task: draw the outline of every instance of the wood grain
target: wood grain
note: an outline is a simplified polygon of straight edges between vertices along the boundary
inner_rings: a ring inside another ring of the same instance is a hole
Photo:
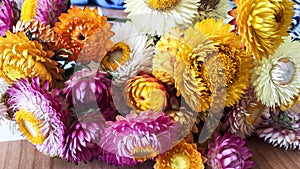
[[[68,162],[57,157],[52,158],[37,151],[31,144],[26,141],[13,141],[11,142],[4,142],[0,143],[0,168],[3,169],[84,169],[119,169],[119,167],[111,166],[97,160],[93,161],[92,163],[84,164],[77,165],[68,163]],[[253,159],[257,164],[254,169],[300,169],[300,151],[287,151],[282,149],[276,148],[269,144],[265,143],[260,139],[256,138],[252,138],[247,140],[247,145],[253,153]],[[152,163],[148,163],[146,164],[135,167],[135,169],[152,169]],[[125,167],[121,169],[132,169],[132,167]]]

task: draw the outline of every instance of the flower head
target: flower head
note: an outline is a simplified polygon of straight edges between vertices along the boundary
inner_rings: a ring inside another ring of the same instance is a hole
[[[40,152],[53,156],[60,155],[63,149],[65,139],[66,127],[63,118],[67,118],[65,112],[57,99],[57,97],[53,97],[53,93],[49,93],[49,84],[47,81],[41,86],[39,77],[33,77],[30,82],[24,79],[20,79],[9,88],[7,92],[10,96],[7,102],[11,110],[15,113],[15,117],[21,131],[27,139],[33,143]],[[35,131],[33,136],[31,130]]]
[[[176,146],[164,153],[159,155],[156,160],[156,164],[154,165],[154,169],[204,169],[204,163],[206,162],[206,158],[202,156],[200,152],[197,151],[197,145],[193,143],[193,144],[188,143],[185,141],[181,141],[181,142],[176,145]]]
[[[300,73],[300,55],[298,55],[298,50],[297,50],[300,46],[299,42],[292,42],[290,37],[284,40],[286,41],[275,51],[275,54],[268,58],[264,58],[260,61],[255,61],[254,73],[252,79],[252,83],[255,89],[256,94],[258,99],[264,104],[269,107],[281,106],[282,105],[287,105],[293,101],[299,95],[300,89]]]
[[[110,30],[111,24],[107,23],[107,17],[98,15],[98,9],[96,8],[92,10],[88,7],[81,9],[75,6],[74,6],[68,10],[68,13],[62,13],[58,18],[60,22],[56,22],[55,27],[54,25],[53,30],[61,36],[61,42],[64,47],[72,52],[74,54],[69,57],[69,61],[75,61],[79,58],[84,60],[83,61],[95,59],[97,61],[101,61],[106,52],[112,47],[112,43],[109,39],[113,34]],[[82,57],[78,57],[83,49]],[[82,58],[87,57],[87,60]]]
[[[172,133],[175,134],[176,130],[176,126],[169,116],[164,116],[164,112],[156,113],[149,111],[145,111],[138,114],[133,112],[125,117],[120,117],[114,122],[108,122],[109,126],[110,127],[106,128],[101,138],[100,143],[101,148],[105,151],[115,155],[117,159],[122,159],[123,157],[142,162],[148,159],[153,159],[159,154],[169,149],[172,143],[177,140],[172,140]]]
[[[282,111],[278,108],[274,108],[276,109],[270,110],[270,113],[265,113],[262,117],[262,121],[256,129],[256,132],[260,138],[262,138],[267,142],[275,146],[286,149],[293,149],[300,150],[300,115],[299,113],[295,114],[288,111]]]
[[[43,49],[42,45],[36,41],[30,41],[27,37],[24,32],[19,32],[14,34],[7,32],[5,37],[0,37],[0,77],[4,78],[7,82],[12,83],[18,79],[23,78],[28,78],[36,76],[39,76],[42,82],[49,81],[51,88],[55,86],[58,80],[62,80],[63,69],[60,68],[60,64],[56,61],[52,60]]]
[[[113,84],[119,86],[124,85],[127,80],[138,74],[141,70],[148,73],[152,71],[151,67],[152,65],[152,58],[154,51],[152,40],[148,40],[148,38],[146,34],[138,32],[136,27],[132,23],[128,22],[127,23],[113,27],[112,30],[115,34],[111,39],[114,43],[114,46],[110,50],[105,56],[102,61],[102,64],[105,69],[116,73],[117,77],[113,80]]]
[[[291,28],[289,32],[290,36],[294,39],[299,41],[300,39],[300,26],[299,22],[300,16],[300,2],[297,0],[291,0],[295,3],[294,8],[294,12],[295,12],[293,17],[292,20]]]
[[[268,58],[269,56],[273,54],[276,49],[283,41],[282,36],[287,36],[288,34],[289,27],[292,21],[292,17],[294,13],[293,8],[294,3],[290,0],[283,0],[279,1],[269,0],[247,0],[243,1],[237,1],[237,16],[236,20],[238,27],[238,32],[242,37],[242,41],[245,45],[248,53],[253,53],[256,58],[260,61],[264,57]]]
[[[62,155],[62,157],[67,159],[69,163],[70,162],[74,161],[75,165],[81,162],[87,163],[87,161],[91,161],[99,155],[101,151],[100,150],[99,146],[97,144],[106,126],[105,120],[101,114],[101,112],[92,112],[84,115],[78,118],[78,122],[77,120],[70,128],[68,133],[66,137],[66,141]]]
[[[1,125],[1,121],[7,118],[8,114],[7,113],[8,108],[7,107],[4,103],[0,102],[0,127]]]
[[[227,132],[222,136],[221,136],[216,133],[215,136],[214,141],[210,142],[208,148],[208,161],[207,163],[210,167],[215,168],[238,168],[249,169],[255,166],[255,162],[251,161],[252,154],[249,150],[245,145],[246,141],[234,135],[232,135],[228,132]]]
[[[62,12],[67,11],[68,7],[69,7],[68,2],[69,4],[68,0],[39,0],[37,4],[36,14],[34,18],[40,21],[46,25],[50,25],[52,26],[58,21],[58,17],[60,16]]]
[[[195,28],[205,35],[206,37],[214,42],[214,46],[216,51],[218,55],[218,59],[223,69],[224,75],[226,82],[226,99],[225,106],[231,106],[235,104],[241,97],[244,94],[248,87],[250,82],[253,65],[252,63],[253,59],[250,55],[246,55],[246,52],[242,49],[240,47],[241,40],[240,37],[231,32],[231,26],[228,24],[223,24],[223,20],[216,21],[215,19],[207,19],[202,21],[195,24]]]
[[[197,13],[197,10],[200,4],[194,0],[147,0],[143,1],[137,0],[126,0],[124,5],[125,9],[125,12],[129,12],[128,16],[137,27],[143,32],[149,33],[151,34],[155,33],[162,34],[168,31],[169,28],[175,27],[180,24],[190,24]],[[143,24],[142,20],[147,20],[148,24]]]
[[[17,9],[17,5],[15,1],[13,0],[2,0],[2,1],[0,5],[0,36],[4,36],[6,30],[12,31],[14,25],[16,24],[20,17],[20,10]]]
[[[153,110],[154,111],[163,111],[167,104],[167,93],[165,88],[159,81],[152,77],[148,75],[143,75],[141,76],[136,76],[129,80],[126,84],[123,93],[125,100],[128,106],[132,107],[134,110],[139,111]]]
[[[159,41],[157,42],[156,47],[155,54],[153,58],[153,69],[152,73],[156,78],[165,83],[169,84],[173,84],[174,82],[174,63],[176,59],[176,55],[179,47],[180,41],[184,36],[184,30],[181,28],[173,28],[175,29],[171,29],[161,37]]]
[[[254,131],[255,127],[260,121],[260,117],[267,109],[262,103],[258,102],[253,88],[251,86],[248,90],[240,100],[239,102],[234,105],[228,114],[227,114],[225,120],[226,118],[225,126],[229,126],[229,131],[234,134],[244,139],[247,136],[251,136],[252,132]]]
[[[80,113],[88,111],[89,109],[93,109],[101,111],[103,116],[108,120],[114,120],[116,113],[112,100],[111,80],[108,78],[109,74],[96,70],[90,71],[87,69],[82,69],[82,70],[74,73],[70,78],[70,79],[65,82],[66,86],[64,92],[69,101],[74,107],[76,112]]]

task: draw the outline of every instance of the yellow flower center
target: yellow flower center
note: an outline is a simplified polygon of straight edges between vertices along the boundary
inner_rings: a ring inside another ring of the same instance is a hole
[[[147,0],[147,3],[149,7],[154,9],[156,10],[163,11],[172,9],[181,1],[179,0]]]
[[[271,69],[271,74],[273,82],[278,85],[286,85],[290,83],[293,80],[296,73],[296,67],[294,63],[290,60],[287,58],[282,58],[276,62],[273,66],[272,71]]]
[[[179,154],[175,154],[173,158],[171,160],[171,167],[175,169],[190,169],[191,166],[189,157],[188,157],[185,155]]]
[[[152,159],[158,155],[158,152],[156,150],[155,151],[151,145],[146,146],[148,147],[135,147],[131,152],[131,153],[135,160],[142,162],[146,161],[148,159]]]
[[[247,108],[249,114],[251,115],[247,117],[247,121],[251,124],[252,124],[252,125],[256,123],[257,119],[258,120],[262,113],[264,108],[262,104],[260,103],[256,103],[256,104],[249,107],[248,106],[248,110]]]
[[[119,42],[112,47],[112,48],[103,59],[102,62],[102,64],[106,69],[111,70],[116,70],[118,66],[123,64],[128,61],[130,57],[130,53],[131,51],[128,45],[124,43],[120,42]]]
[[[41,123],[43,123],[32,114],[32,113],[22,109],[18,111],[15,113],[16,122],[18,125],[20,130],[23,134],[31,143],[36,145],[41,144],[44,142],[45,138],[42,133],[41,128]]]
[[[3,70],[8,79],[6,80],[11,81],[16,81],[16,80],[21,78],[26,77],[26,73],[25,75],[24,72],[17,67],[16,67],[13,65],[5,65],[3,68]]]

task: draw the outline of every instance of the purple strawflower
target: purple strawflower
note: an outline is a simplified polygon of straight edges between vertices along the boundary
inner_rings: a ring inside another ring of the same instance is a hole
[[[17,7],[17,5],[15,1],[13,0],[2,0],[2,4],[0,6],[0,34],[1,36],[5,36],[5,31],[7,30],[11,31],[13,30],[13,26],[16,24],[20,17],[20,11]]]
[[[67,11],[67,10],[69,7],[69,0],[39,0],[38,2],[35,19],[39,20],[44,24],[53,26],[58,20],[58,18],[61,14],[63,12]]]
[[[111,80],[107,78],[109,74],[105,72],[101,72],[96,70],[90,71],[86,69],[82,69],[81,71],[75,72],[69,80],[65,82],[66,86],[64,92],[66,96],[73,106],[74,106],[76,113],[81,113],[92,109],[101,111],[103,115],[106,120],[115,120],[115,116],[117,115],[117,111],[116,111],[113,103],[111,85]]]
[[[241,139],[241,138],[231,134],[228,132],[225,133],[224,136],[220,136],[216,131],[214,139],[208,146],[208,159],[207,163],[210,167],[214,168],[223,169],[235,168],[240,169],[247,169],[251,168],[255,166],[255,162],[250,160],[253,154],[252,154],[247,147],[245,147],[246,140]]]
[[[51,156],[56,156],[61,154],[62,152],[65,140],[65,134],[67,129],[64,122],[67,118],[68,114],[64,108],[59,102],[55,94],[56,92],[51,93],[49,90],[49,83],[46,81],[41,87],[39,77],[33,77],[30,82],[23,78],[19,80],[10,87],[8,88],[7,92],[10,96],[7,102],[11,111],[16,112],[22,110],[29,112],[37,119],[41,122],[41,130],[44,140],[42,144],[37,144],[35,145],[38,150],[43,153],[48,154]]]
[[[93,112],[83,115],[84,116],[78,118],[78,122],[77,120],[71,127],[66,137],[66,142],[63,153],[62,152],[62,157],[67,159],[69,163],[70,162],[74,161],[75,165],[81,162],[87,163],[87,161],[91,161],[101,153],[100,148],[97,143],[98,143],[105,127],[106,127],[106,122],[100,112]]]
[[[170,116],[165,116],[163,112],[157,113],[150,111],[139,112],[141,113],[132,112],[125,117],[119,116],[117,117],[117,121],[113,122],[108,122],[109,126],[102,135],[100,142],[100,146],[104,152],[104,156],[99,158],[111,164],[122,166],[127,165],[133,165],[137,163],[136,161],[143,162],[148,159],[153,159],[159,154],[164,152],[170,149],[176,138],[173,134],[176,134],[177,130],[176,124],[172,121]]]

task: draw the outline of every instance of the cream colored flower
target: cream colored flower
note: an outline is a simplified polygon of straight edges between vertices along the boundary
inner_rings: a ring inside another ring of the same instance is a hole
[[[300,57],[298,49],[300,48],[300,44],[297,42],[293,42],[289,36],[282,45],[276,50],[274,54],[268,58],[264,58],[260,61],[255,61],[254,73],[252,79],[256,94],[259,100],[264,104],[270,107],[274,107],[277,105],[287,105],[295,99],[295,97],[299,95],[300,89]]]
[[[132,21],[141,31],[146,32],[152,34],[156,33],[158,34],[162,34],[166,32],[171,28],[179,24],[190,24],[197,13],[197,10],[199,6],[199,0],[125,0],[125,8],[126,6],[125,12],[129,12],[128,16]]]

